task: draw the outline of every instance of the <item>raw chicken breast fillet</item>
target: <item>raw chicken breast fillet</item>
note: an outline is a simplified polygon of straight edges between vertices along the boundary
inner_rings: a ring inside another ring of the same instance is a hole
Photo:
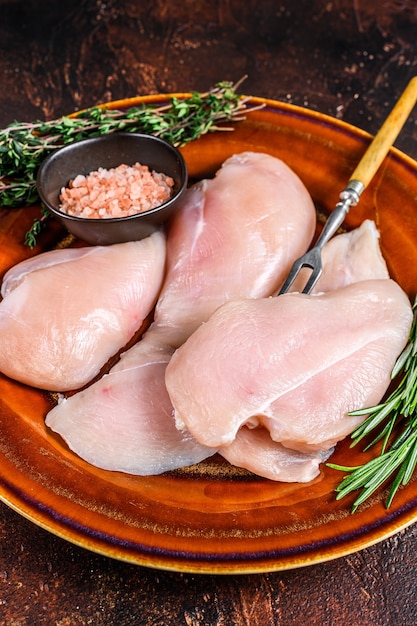
[[[297,175],[279,159],[263,153],[245,152],[233,156],[226,160],[214,178],[196,184],[187,191],[185,202],[169,230],[167,246],[167,275],[156,307],[154,326],[165,343],[177,347],[226,300],[237,297],[263,297],[273,294],[284,280],[293,261],[307,249],[314,234],[316,219],[315,209],[310,195]]]
[[[62,401],[49,412],[46,418],[46,425],[62,436],[72,450],[89,463],[104,469],[140,475],[157,474],[196,463],[212,455],[216,451],[200,444],[190,434],[176,429],[172,413],[172,406],[166,390],[164,379],[165,370],[171,356],[172,349],[156,346],[145,338],[123,354],[119,362],[102,378],[87,388]]]
[[[79,388],[94,378],[112,356],[122,349],[140,328],[154,305],[162,284],[165,264],[165,236],[158,232],[143,240],[102,247],[56,250],[39,255],[12,268],[5,276],[2,287],[3,300],[0,304],[0,371],[18,381],[44,389],[63,391]]]
[[[306,452],[329,449],[351,432],[363,418],[348,416],[348,412],[378,403],[389,386],[391,371],[396,358],[407,341],[412,319],[411,303],[400,287],[390,279],[360,281],[336,291],[310,296],[297,293],[286,294],[275,298],[238,300],[226,303],[175,352],[166,370],[166,382],[179,428],[188,430],[204,445],[219,447],[232,443],[243,424],[252,429],[261,425],[268,430],[272,439],[291,449]]]
[[[308,482],[315,478],[320,472],[320,464],[330,456],[333,450],[319,451],[314,451],[310,453],[293,450],[285,447],[281,444],[272,440],[269,431],[264,427],[252,428],[242,426],[238,431],[232,443],[219,449],[219,453],[231,464],[248,470],[262,477],[281,482],[298,482],[303,483]]]

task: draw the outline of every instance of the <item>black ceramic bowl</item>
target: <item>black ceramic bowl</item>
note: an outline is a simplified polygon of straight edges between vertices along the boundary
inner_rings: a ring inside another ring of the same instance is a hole
[[[62,223],[70,233],[91,245],[105,245],[141,239],[151,234],[170,218],[178,207],[180,199],[186,189],[188,178],[186,164],[180,152],[168,142],[153,136],[134,133],[115,133],[109,135],[83,140],[61,148],[49,155],[40,166],[37,177],[37,187],[41,201],[54,217]],[[68,185],[69,181],[79,174],[86,175],[100,167],[107,169],[115,167],[121,164],[132,165],[137,162],[146,165],[152,170],[163,173],[173,178],[174,182],[173,194],[168,201],[153,209],[126,217],[95,219],[68,215],[59,210],[59,196],[62,188]]]

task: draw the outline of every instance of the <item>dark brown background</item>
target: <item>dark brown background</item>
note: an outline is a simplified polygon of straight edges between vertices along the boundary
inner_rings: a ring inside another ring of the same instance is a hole
[[[0,2],[0,126],[15,120],[49,119],[100,102],[149,93],[206,90],[218,81],[247,78],[242,88],[245,93],[296,103],[340,118],[375,133],[411,76],[417,73],[417,1],[353,0],[181,0],[105,0],[9,0]],[[260,575],[214,577],[161,572],[120,563],[85,551],[46,533],[0,504],[0,623],[15,626],[92,624],[201,626],[336,625],[410,626],[417,623],[417,568],[416,525],[373,547],[344,558],[298,570]],[[417,112],[413,113],[396,145],[417,159]]]

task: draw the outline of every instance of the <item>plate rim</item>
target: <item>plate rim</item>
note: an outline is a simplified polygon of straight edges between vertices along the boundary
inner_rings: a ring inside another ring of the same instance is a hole
[[[316,552],[310,558],[306,557],[294,558],[273,563],[267,558],[257,564],[256,558],[249,562],[246,557],[242,557],[242,563],[238,559],[213,561],[208,558],[188,562],[178,557],[166,557],[168,552],[165,548],[164,557],[154,554],[149,555],[125,553],[113,545],[102,545],[88,537],[78,538],[70,527],[65,527],[66,532],[58,526],[34,505],[24,505],[23,495],[11,494],[2,480],[0,487],[0,500],[20,515],[50,533],[84,549],[125,562],[167,571],[209,574],[246,574],[283,571],[316,564],[332,560],[372,546],[385,540],[414,523],[417,519],[417,502],[408,503],[408,511],[398,510],[387,512],[386,522],[379,526],[379,534],[364,536],[359,533],[359,537],[349,539],[343,548],[335,554],[328,549]],[[298,115],[308,120],[326,124],[335,129],[340,129],[365,145],[373,138],[371,134],[347,122],[305,107],[262,97],[246,96],[248,104],[263,105],[268,108],[279,111],[288,115]],[[173,98],[186,98],[192,94],[177,92],[164,94],[152,94],[116,100],[98,105],[111,108],[125,108],[142,103],[157,103],[169,101]],[[389,153],[402,164],[417,173],[417,162],[412,158],[394,146]]]

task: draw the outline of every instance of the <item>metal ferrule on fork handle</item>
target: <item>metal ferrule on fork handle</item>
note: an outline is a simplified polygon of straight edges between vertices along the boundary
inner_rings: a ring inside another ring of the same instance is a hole
[[[364,185],[359,180],[350,180],[346,188],[340,193],[340,200],[326,222],[322,231],[316,242],[315,247],[321,249],[337,231],[343,222],[351,206],[354,206],[358,204],[360,195],[364,189]]]

